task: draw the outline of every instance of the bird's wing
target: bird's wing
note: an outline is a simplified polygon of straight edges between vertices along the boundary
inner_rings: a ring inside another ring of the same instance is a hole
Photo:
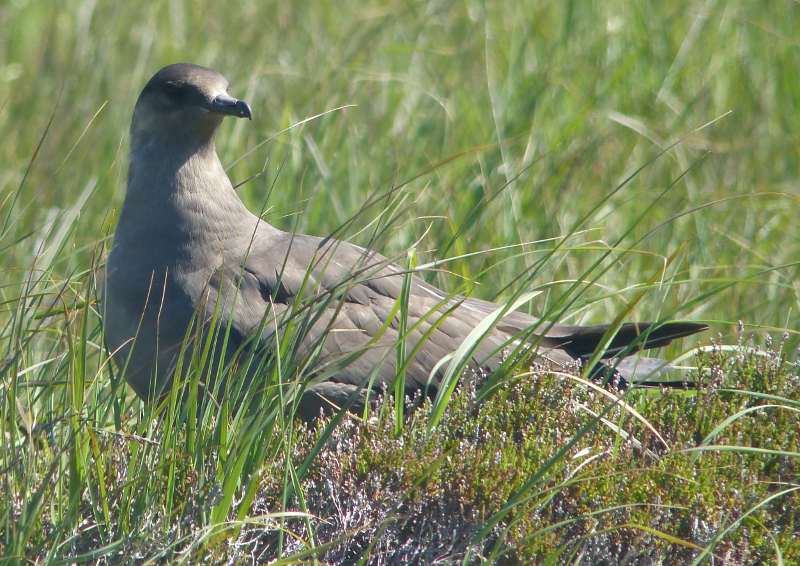
[[[340,241],[274,231],[253,240],[247,252],[231,256],[246,259],[237,266],[220,269],[212,276],[211,287],[236,300],[226,299],[230,319],[222,319],[240,337],[252,336],[262,325],[262,342],[283,331],[291,313],[293,327],[304,335],[297,345],[300,355],[315,351],[320,357],[317,366],[334,372],[333,380],[360,386],[379,368],[374,378],[377,385],[392,383],[396,374],[395,357],[401,323],[398,299],[402,296],[404,274],[398,266],[380,254]],[[430,374],[443,357],[455,352],[472,330],[498,306],[488,302],[449,296],[414,275],[407,302],[408,354],[422,342],[406,372],[406,385],[409,390],[438,386],[436,379],[429,384]],[[498,357],[508,334],[493,330],[473,353],[473,365],[487,367],[490,360]],[[535,318],[524,315],[524,327],[536,323]]]
[[[285,331],[290,313],[295,331],[300,332],[296,353],[320,355],[315,367],[330,373],[332,381],[359,386],[372,378],[377,386],[390,385],[396,376],[396,353],[400,326],[399,298],[402,294],[404,275],[400,267],[378,253],[341,241],[272,230],[249,241],[247,250],[236,249],[232,255],[239,263],[229,262],[228,273],[218,271],[212,279],[212,285],[236,297],[235,306],[229,309],[231,330],[244,339],[262,328],[261,342]],[[442,358],[455,352],[474,328],[499,308],[497,304],[477,299],[447,295],[415,275],[411,280],[407,306],[409,335],[406,348],[407,353],[416,352],[406,371],[407,390],[435,388],[446,366],[440,366],[437,375],[430,375]],[[576,359],[588,359],[603,340],[610,325],[585,326],[549,323],[524,313],[510,312],[503,317],[472,353],[472,366],[492,370],[500,363],[502,349],[520,344],[509,342],[515,335],[536,348],[536,354],[560,367]],[[675,338],[695,333],[706,327],[695,323],[672,322],[656,327],[647,322],[622,324],[602,357],[612,357],[638,340],[635,350],[659,347],[668,344]]]

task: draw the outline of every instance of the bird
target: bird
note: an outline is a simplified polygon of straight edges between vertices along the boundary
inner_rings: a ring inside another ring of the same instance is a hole
[[[155,399],[171,389],[177,368],[189,368],[187,341],[210,330],[220,333],[212,356],[217,367],[231,368],[245,351],[261,358],[275,354],[278,335],[304,307],[317,309],[304,318],[294,353],[312,356],[313,366],[295,404],[295,414],[306,422],[350,403],[350,410],[362,410],[366,393],[392,388],[398,374],[397,347],[402,328],[397,304],[407,300],[404,394],[435,395],[452,357],[473,330],[494,321],[469,351],[469,367],[491,373],[503,363],[509,350],[524,351],[531,360],[557,370],[588,360],[602,343],[605,360],[667,345],[673,340],[705,330],[707,325],[698,322],[628,323],[617,326],[610,342],[605,336],[611,325],[584,326],[549,322],[484,300],[446,293],[377,252],[332,238],[281,231],[248,210],[239,198],[214,148],[216,132],[225,117],[254,118],[248,102],[230,96],[228,81],[213,69],[181,62],[162,68],[148,81],[135,104],[130,130],[130,158],[126,190],[106,268],[101,293],[104,338],[118,368],[137,395],[146,401]],[[623,377],[636,381],[635,357],[615,360]],[[258,363],[252,363],[245,380],[258,379]],[[663,362],[642,363],[649,371]]]

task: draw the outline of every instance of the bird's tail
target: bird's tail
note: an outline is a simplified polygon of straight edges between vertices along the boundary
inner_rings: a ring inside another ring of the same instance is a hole
[[[657,326],[653,323],[626,323],[621,325],[603,354],[602,358],[613,358],[633,345],[632,351],[657,348],[668,345],[675,339],[691,335],[707,329],[708,325],[700,323],[679,321],[674,321],[661,324]],[[575,327],[575,331],[556,337],[548,333],[548,338],[555,339],[559,347],[575,359],[588,359],[601,343],[610,325],[600,325],[581,327]]]
[[[677,321],[662,324],[657,326],[653,323],[626,323],[621,326],[602,355],[603,361],[596,366],[590,374],[593,379],[605,381],[615,377],[618,386],[624,389],[633,384],[646,387],[688,388],[695,385],[684,380],[670,381],[656,381],[659,376],[675,368],[668,361],[634,354],[635,352],[666,346],[676,339],[694,334],[707,329],[708,325],[701,323]],[[611,325],[597,325],[578,328],[575,332],[558,338],[564,342],[559,346],[570,355],[585,362],[590,360]],[[632,354],[620,359],[616,357],[623,352]]]

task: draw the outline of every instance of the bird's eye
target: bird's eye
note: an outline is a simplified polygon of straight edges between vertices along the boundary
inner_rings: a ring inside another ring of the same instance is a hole
[[[177,99],[181,97],[183,93],[183,89],[182,89],[177,85],[173,83],[167,83],[164,87],[164,91],[170,98]]]

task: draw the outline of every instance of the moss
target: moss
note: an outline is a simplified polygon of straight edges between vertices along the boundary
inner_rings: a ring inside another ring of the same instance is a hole
[[[456,394],[441,424],[428,433],[425,409],[409,418],[401,437],[395,438],[393,422],[387,418],[365,423],[353,419],[338,428],[303,486],[308,510],[320,518],[312,526],[317,544],[354,532],[323,556],[330,563],[354,564],[372,542],[375,546],[369,564],[426,564],[435,557],[444,563],[480,563],[498,543],[499,557],[509,563],[539,561],[566,545],[559,562],[568,563],[578,551],[592,564],[685,563],[698,555],[697,547],[712,547],[713,555],[738,563],[774,563],[774,538],[788,564],[800,557],[796,528],[798,509],[794,493],[778,497],[741,520],[746,512],[797,479],[800,471],[796,457],[710,450],[692,462],[693,452],[685,452],[721,422],[745,408],[768,403],[763,399],[719,389],[766,392],[792,402],[800,398],[797,376],[778,351],[742,347],[729,358],[719,347],[698,359],[703,385],[688,391],[633,392],[626,398],[671,445],[667,451],[647,428],[623,409],[613,409],[606,417],[643,444],[622,440],[609,426],[597,425],[525,493],[524,499],[481,541],[472,538],[592,417],[586,408],[600,414],[608,399],[568,378],[543,373],[509,379],[486,403],[477,403],[475,386],[467,386]],[[778,409],[751,412],[722,430],[711,444],[792,451],[797,444],[800,423],[796,412]],[[322,425],[313,430],[299,428],[296,466],[314,443]],[[264,496],[257,505],[274,510],[276,502]],[[298,522],[297,531],[308,537],[306,527]],[[275,551],[274,540],[259,543]],[[541,530],[565,522],[547,533]]]
[[[265,562],[306,550],[308,541],[324,546],[316,557],[325,563],[356,564],[369,552],[368,564],[529,564],[552,558],[555,563],[571,563],[578,555],[591,564],[691,563],[705,547],[725,563],[777,563],[775,547],[780,547],[785,564],[800,560],[797,492],[771,497],[798,484],[800,465],[796,456],[800,426],[797,410],[758,407],[772,405],[797,408],[800,398],[796,366],[786,363],[781,347],[761,349],[742,343],[732,352],[717,346],[697,359],[698,371],[689,377],[702,385],[674,390],[628,392],[623,398],[648,424],[617,404],[603,416],[607,420],[586,428],[608,406],[609,397],[566,375],[533,372],[504,379],[491,397],[480,402],[482,379],[469,381],[456,392],[439,425],[429,431],[426,405],[408,415],[401,436],[395,436],[391,398],[367,423],[348,417],[333,432],[299,484],[302,500],[287,481],[311,452],[328,422],[286,429],[285,451],[262,461],[256,495],[247,515],[252,519],[239,530],[229,528],[209,537],[204,529],[222,496],[217,478],[220,461],[219,447],[207,446],[200,460],[182,453],[180,440],[158,458],[135,459],[143,438],[95,432],[98,453],[103,455],[106,486],[118,486],[104,496],[111,516],[105,525],[102,493],[93,487],[77,494],[75,516],[95,527],[76,530],[65,556],[91,555],[115,539],[119,529],[130,534],[102,554],[107,564],[143,563],[150,557],[198,556],[213,564]],[[30,535],[30,548],[47,544],[63,510],[53,505],[45,510]],[[754,409],[733,421],[705,444],[766,449],[774,452],[708,450],[699,455],[692,450],[721,423],[746,409]],[[40,483],[60,452],[53,450],[37,470],[24,461],[10,472]],[[310,517],[278,518],[270,514],[280,510],[309,512]],[[91,464],[85,468],[87,486],[98,484]],[[168,485],[173,494],[169,500],[157,497]],[[44,428],[37,441],[47,453]],[[19,518],[22,507],[6,511]],[[583,431],[564,455],[558,454]],[[54,427],[74,425],[64,420]],[[241,498],[247,486],[235,490]]]

